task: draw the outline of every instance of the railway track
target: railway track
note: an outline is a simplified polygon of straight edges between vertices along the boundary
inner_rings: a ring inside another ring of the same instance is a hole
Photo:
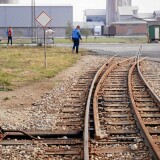
[[[57,129],[49,130],[27,130],[21,131],[17,130],[6,130],[0,127],[0,145],[9,147],[16,146],[24,148],[29,146],[30,150],[37,150],[38,156],[33,156],[28,159],[33,159],[76,160],[123,160],[159,160],[160,158],[160,112],[160,101],[151,89],[146,83],[140,71],[140,67],[139,66],[140,60],[136,61],[134,57],[128,58],[119,58],[115,56],[109,59],[97,72],[97,68],[91,70],[80,77],[78,83],[74,84],[71,88],[64,106],[60,111],[59,118],[56,123]]]
[[[93,108],[95,132],[90,134],[90,144],[86,144],[91,147],[86,154],[86,160],[91,159],[103,159],[107,160],[116,159],[131,159],[138,160],[142,159],[149,160],[153,159],[158,160],[160,159],[159,154],[160,154],[159,131],[159,110],[160,112],[159,105],[160,102],[156,95],[153,96],[153,92],[150,93],[151,88],[148,87],[145,82],[141,82],[140,86],[140,77],[137,75],[141,75],[141,79],[143,79],[141,74],[139,68],[139,60],[137,65],[133,58],[126,61],[120,62],[111,66],[104,74],[96,87],[96,89],[92,95],[91,99],[93,99],[89,105]],[[134,103],[140,106],[139,112],[134,111],[138,106],[134,107]],[[133,67],[138,68],[138,71],[136,72],[132,70]],[[141,117],[143,121],[139,119],[134,117]],[[131,68],[132,64],[134,66]],[[146,87],[142,86],[145,85]]]
[[[145,142],[149,148],[151,153],[153,156],[153,158],[159,160],[160,158],[160,110],[160,100],[153,90],[147,83],[142,74],[140,70],[139,63],[139,61],[138,60],[137,69],[134,65],[132,68],[132,73],[130,73],[130,76],[132,76],[132,86],[129,86],[130,95],[133,108],[133,112],[135,113],[135,118],[137,121],[137,125],[139,126],[140,130]]]
[[[59,119],[57,120],[56,125],[57,129],[49,130],[42,130],[6,130],[0,127],[0,134],[1,138],[0,145],[5,146],[9,146],[12,150],[13,146],[17,146],[17,148],[23,148],[24,145],[30,148],[30,150],[36,150],[38,145],[38,157],[30,157],[30,159],[47,159],[49,158],[57,160],[62,159],[67,160],[73,159],[77,160],[80,159],[84,159],[83,150],[83,136],[84,120],[85,108],[90,85],[91,85],[93,77],[94,77],[97,71],[97,68],[95,68],[86,73],[81,76],[76,84],[72,85],[66,101],[63,108],[61,110],[59,115]],[[112,63],[111,60],[103,65],[103,70],[107,70],[109,62]],[[3,155],[6,156],[8,155]]]

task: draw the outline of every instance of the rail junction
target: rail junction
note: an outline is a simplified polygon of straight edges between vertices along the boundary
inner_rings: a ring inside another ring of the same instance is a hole
[[[45,150],[44,154],[52,159],[58,160],[62,159],[67,160],[117,160],[160,160],[160,99],[146,81],[141,71],[141,64],[145,59],[144,57],[140,57],[141,48],[140,46],[137,56],[133,57],[125,57],[120,59],[117,54],[113,56],[102,65],[100,69],[94,68],[80,77],[78,83],[73,86],[63,109],[61,110],[60,119],[57,123],[58,129],[54,130],[7,130],[0,127],[0,145],[4,146],[17,145],[35,145],[40,144],[44,145]]]

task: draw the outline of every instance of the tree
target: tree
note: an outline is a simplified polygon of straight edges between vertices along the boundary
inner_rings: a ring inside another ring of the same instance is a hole
[[[84,35],[86,39],[86,43],[87,42],[88,36],[91,35],[91,31],[88,27],[87,24],[81,31],[82,35]]]
[[[71,40],[72,33],[73,27],[71,22],[69,20],[67,23],[66,31],[65,29],[66,38],[70,39]]]

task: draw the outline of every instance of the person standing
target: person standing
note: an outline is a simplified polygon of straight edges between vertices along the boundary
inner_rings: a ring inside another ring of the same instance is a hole
[[[11,26],[10,26],[7,31],[8,40],[8,44],[7,42],[8,45],[11,40],[11,44],[12,46],[12,41],[13,31]]]
[[[49,27],[47,31],[46,29],[47,40],[46,43],[49,44],[53,44],[54,42],[54,36],[55,32]]]
[[[81,39],[82,40],[80,32],[80,26],[78,25],[72,32],[72,39],[73,43],[72,52],[73,54],[76,47],[76,53],[78,53],[79,47],[79,40]]]

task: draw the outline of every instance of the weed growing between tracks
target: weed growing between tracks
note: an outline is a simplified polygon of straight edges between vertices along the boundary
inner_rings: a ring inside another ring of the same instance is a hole
[[[5,90],[9,90],[14,88],[20,86],[28,84],[32,82],[39,81],[44,79],[53,77],[58,73],[63,70],[73,65],[80,57],[83,53],[83,51],[82,50],[79,55],[71,53],[71,49],[67,48],[51,47],[47,47],[46,49],[47,61],[47,68],[44,67],[44,52],[43,47],[28,47],[20,46],[22,47],[11,46],[5,47],[7,46],[0,46],[0,51],[1,49],[0,56],[0,91]]]

